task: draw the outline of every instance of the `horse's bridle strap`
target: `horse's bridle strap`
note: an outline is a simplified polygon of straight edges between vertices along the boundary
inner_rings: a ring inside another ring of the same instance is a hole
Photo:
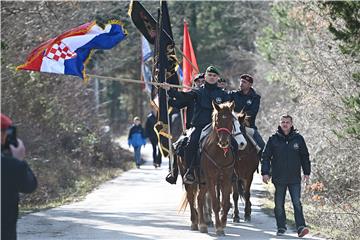
[[[233,160],[230,164],[223,166],[219,166],[216,162],[207,152],[205,148],[204,147],[203,152],[210,161],[220,170],[226,169],[228,168],[232,168],[234,166],[235,162],[235,156],[233,156]]]
[[[225,128],[216,128],[216,131],[219,132],[223,131],[226,132],[231,135],[231,133],[229,129]]]

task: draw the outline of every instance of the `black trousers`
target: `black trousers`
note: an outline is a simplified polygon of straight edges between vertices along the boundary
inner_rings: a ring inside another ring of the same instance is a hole
[[[157,164],[161,165],[162,161],[162,157],[161,155],[160,148],[158,146],[158,142],[156,141],[151,141],[152,146],[153,150],[152,154],[153,158],[153,164]]]
[[[191,134],[189,138],[188,144],[185,150],[185,158],[187,165],[188,168],[192,168],[194,166],[198,166],[199,164],[198,154],[199,148],[199,141],[200,137],[203,127],[195,127],[194,131]]]

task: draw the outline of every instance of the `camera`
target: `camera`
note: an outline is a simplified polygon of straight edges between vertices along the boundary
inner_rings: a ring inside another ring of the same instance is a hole
[[[7,136],[5,144],[5,148],[10,148],[9,144],[10,145],[14,145],[12,146],[18,147],[18,143],[16,133],[16,127],[14,126],[10,126],[6,131]]]

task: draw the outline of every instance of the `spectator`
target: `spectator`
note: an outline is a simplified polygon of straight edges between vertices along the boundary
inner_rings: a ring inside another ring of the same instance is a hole
[[[1,239],[12,240],[17,239],[16,227],[17,223],[19,208],[18,210],[19,196],[19,192],[24,193],[32,193],[37,187],[37,180],[28,164],[23,160],[25,156],[25,148],[21,140],[17,139],[14,131],[15,127],[11,126],[13,121],[4,114],[1,114]],[[14,145],[8,140],[12,138],[15,138],[16,144]]]
[[[135,117],[133,121],[133,124],[129,132],[128,139],[128,143],[129,147],[133,146],[134,150],[134,154],[135,162],[138,169],[142,163],[141,154],[141,145],[145,146],[146,142],[144,134],[144,130],[142,126],[141,125],[140,119],[139,117]]]

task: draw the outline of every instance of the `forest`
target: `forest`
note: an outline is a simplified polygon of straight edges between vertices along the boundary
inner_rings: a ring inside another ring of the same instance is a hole
[[[320,226],[332,239],[356,239],[359,234],[360,216],[360,14],[360,1],[241,1],[237,2],[209,1],[169,1],[168,4],[175,44],[181,49],[183,40],[183,20],[187,21],[200,72],[211,64],[219,68],[223,78],[227,79],[229,90],[238,89],[240,74],[247,73],[254,76],[254,87],[261,96],[261,105],[257,120],[259,130],[265,141],[275,132],[282,114],[290,114],[294,120],[294,125],[304,137],[309,149],[312,166],[311,180],[304,191],[304,209],[311,225]],[[28,54],[38,45],[70,29],[94,20],[109,19],[120,19],[128,33],[127,38],[110,50],[97,50],[87,66],[86,73],[117,78],[141,79],[141,35],[128,16],[129,1],[112,1],[80,2],[75,1],[53,2],[14,1],[1,3],[1,111],[13,119],[18,129],[18,136],[24,141],[27,151],[27,160],[36,173],[41,184],[35,194],[21,197],[22,207],[51,204],[54,199],[66,199],[93,188],[95,183],[85,186],[94,179],[111,178],[130,167],[131,154],[118,146],[114,139],[126,134],[134,116],[140,116],[143,121],[150,110],[149,97],[142,84],[129,83],[92,78],[86,84],[79,77],[26,71],[16,71],[17,66],[24,63]],[[144,0],[143,5],[156,19],[159,2]],[[176,52],[178,60],[183,61],[181,53]],[[333,229],[347,229],[345,233]]]

